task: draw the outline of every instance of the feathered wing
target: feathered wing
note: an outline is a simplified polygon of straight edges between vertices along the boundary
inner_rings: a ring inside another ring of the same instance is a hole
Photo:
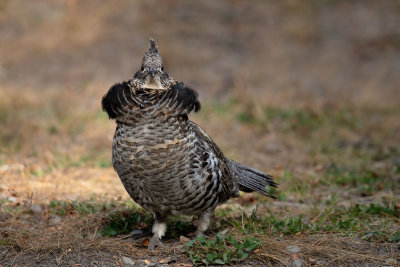
[[[218,190],[219,202],[220,203],[232,197],[238,196],[239,187],[232,175],[225,157],[222,152],[209,136],[196,124],[193,122],[188,120],[188,122],[194,132],[199,143],[199,149],[198,150],[201,167],[207,171],[205,173],[211,174],[210,178],[213,182],[218,184],[219,188]],[[204,178],[208,179],[208,177]]]
[[[276,190],[277,184],[273,181],[273,177],[258,170],[243,165],[225,157],[222,152],[209,136],[196,124],[192,122],[190,122],[199,139],[204,140],[207,144],[211,151],[211,154],[215,155],[219,164],[214,168],[218,168],[221,172],[220,182],[222,187],[223,195],[228,197],[236,196],[238,195],[238,191],[251,192],[255,191],[272,198],[276,198]],[[203,153],[207,156],[204,158],[210,157],[210,153],[206,151]]]

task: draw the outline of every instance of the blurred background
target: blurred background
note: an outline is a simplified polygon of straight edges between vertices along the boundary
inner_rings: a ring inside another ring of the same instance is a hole
[[[393,169],[399,164],[400,121],[398,116],[400,108],[400,6],[398,1],[285,0],[281,1],[85,1],[4,1],[0,3],[0,160],[3,182],[1,195],[8,196],[11,189],[15,195],[33,193],[38,199],[77,197],[90,193],[104,193],[103,185],[94,187],[92,181],[111,182],[117,194],[125,194],[111,166],[111,142],[115,125],[101,110],[100,99],[114,83],[126,80],[139,69],[150,36],[155,39],[165,62],[165,68],[171,76],[197,90],[204,109],[191,117],[216,140],[227,156],[274,174],[285,190],[294,183],[304,184],[304,177],[312,177],[310,184],[319,185],[333,165],[346,172],[371,166]]]

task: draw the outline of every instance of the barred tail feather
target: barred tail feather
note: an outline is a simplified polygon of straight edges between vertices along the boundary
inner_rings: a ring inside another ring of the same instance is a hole
[[[273,177],[258,170],[251,168],[228,159],[231,166],[231,169],[236,177],[239,185],[239,190],[246,192],[250,192],[255,191],[272,198],[276,199],[276,193],[277,193],[276,189],[278,185],[273,181]]]

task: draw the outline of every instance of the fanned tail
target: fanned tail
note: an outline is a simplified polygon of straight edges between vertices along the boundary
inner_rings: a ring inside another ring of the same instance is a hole
[[[240,190],[246,192],[251,192],[255,191],[272,198],[276,199],[277,197],[276,195],[277,191],[276,189],[278,185],[273,181],[273,177],[260,171],[246,166],[229,159],[228,160],[231,170],[235,176],[238,182]]]

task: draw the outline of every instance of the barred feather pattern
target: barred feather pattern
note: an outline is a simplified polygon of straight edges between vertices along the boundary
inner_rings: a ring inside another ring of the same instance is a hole
[[[212,212],[218,204],[222,203],[231,197],[237,197],[240,190],[248,192],[256,191],[268,196],[274,197],[274,189],[276,185],[273,181],[271,176],[245,166],[226,158],[218,147],[200,127],[188,119],[188,114],[193,111],[199,111],[200,105],[196,92],[179,82],[174,81],[168,90],[136,89],[128,81],[113,86],[103,98],[102,103],[103,108],[108,114],[111,119],[115,119],[117,124],[112,147],[112,157],[113,165],[127,191],[133,200],[159,217],[164,217],[170,214],[202,214]]]

